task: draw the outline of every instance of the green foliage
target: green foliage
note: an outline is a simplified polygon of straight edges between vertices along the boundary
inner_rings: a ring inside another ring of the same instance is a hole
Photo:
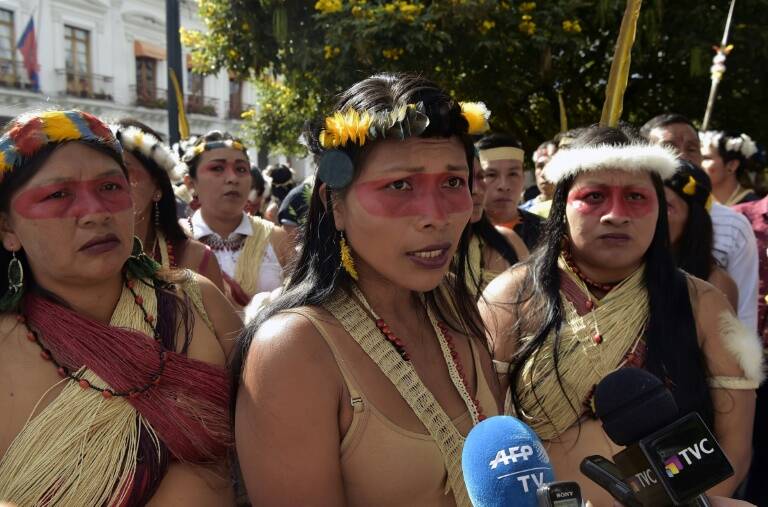
[[[300,0],[200,0],[200,12],[209,30],[205,34],[185,31],[183,41],[193,49],[193,60],[199,71],[211,73],[224,66],[248,79],[257,76],[263,106],[249,122],[253,137],[257,144],[293,154],[303,120],[324,115],[336,94],[362,78],[380,71],[415,71],[434,79],[460,100],[484,100],[493,113],[491,123],[493,130],[508,131],[520,138],[529,150],[559,131],[558,90],[562,91],[570,126],[588,125],[599,121],[605,83],[625,2],[610,0],[553,0],[533,2],[478,0],[319,0],[315,3]],[[710,83],[711,46],[720,42],[728,5],[725,0],[646,0],[643,5],[623,119],[638,124],[663,111],[677,111],[699,120],[703,116]],[[712,127],[743,129],[758,140],[768,141],[768,129],[760,116],[743,112],[768,110],[765,88],[768,51],[768,0],[739,0],[730,41],[736,46],[727,61],[728,69],[721,87]],[[272,76],[281,76],[280,86],[290,91],[271,90]]]

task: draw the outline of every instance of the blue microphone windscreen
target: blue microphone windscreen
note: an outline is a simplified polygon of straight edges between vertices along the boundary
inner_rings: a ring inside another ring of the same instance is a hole
[[[547,454],[539,438],[532,429],[514,417],[506,416],[494,416],[480,423],[471,430],[464,445],[462,453],[462,466],[466,487],[474,507],[500,507],[504,506],[527,507],[537,507],[538,503],[536,493],[540,486],[554,481],[554,474]]]

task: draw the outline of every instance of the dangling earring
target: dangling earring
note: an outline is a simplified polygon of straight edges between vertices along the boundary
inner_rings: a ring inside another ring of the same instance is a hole
[[[339,242],[340,244],[341,264],[343,268],[354,280],[358,280],[358,275],[356,270],[350,248],[347,242],[343,231],[340,231],[340,238]]]
[[[0,299],[0,312],[4,313],[12,310],[16,308],[23,294],[24,280],[24,273],[23,266],[16,256],[15,250],[12,254],[12,259],[9,261],[7,273],[8,279],[8,287],[6,292]]]
[[[158,231],[160,230],[160,214],[159,201],[154,201],[154,220],[155,230]]]
[[[192,199],[189,203],[189,208],[193,211],[197,211],[201,206],[197,193],[193,191],[192,195]]]

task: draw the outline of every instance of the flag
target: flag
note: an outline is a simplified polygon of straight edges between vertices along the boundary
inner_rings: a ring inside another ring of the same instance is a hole
[[[34,18],[31,16],[29,21],[17,44],[17,48],[21,53],[23,58],[23,62],[34,91],[39,91],[38,69],[37,50],[36,38],[34,28]]]

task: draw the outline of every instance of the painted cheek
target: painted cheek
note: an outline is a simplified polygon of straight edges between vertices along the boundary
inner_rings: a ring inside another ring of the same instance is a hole
[[[105,212],[114,214],[130,209],[133,205],[130,193],[125,186],[124,179],[120,189],[106,190],[102,187],[109,183],[117,184],[117,181],[100,179],[63,184],[55,184],[31,189],[21,193],[13,202],[13,207],[16,213],[27,219],[51,219],[78,218],[93,213]],[[67,193],[62,198],[47,198],[52,194],[59,191]]]
[[[417,174],[404,179],[412,185],[412,190],[394,190],[386,186],[396,180],[379,180],[355,184],[354,188],[355,194],[362,207],[369,213],[373,215],[387,217],[429,216],[443,218],[451,214],[472,211],[472,198],[467,186],[459,188],[447,188],[443,186],[446,180],[455,176],[448,174]]]

